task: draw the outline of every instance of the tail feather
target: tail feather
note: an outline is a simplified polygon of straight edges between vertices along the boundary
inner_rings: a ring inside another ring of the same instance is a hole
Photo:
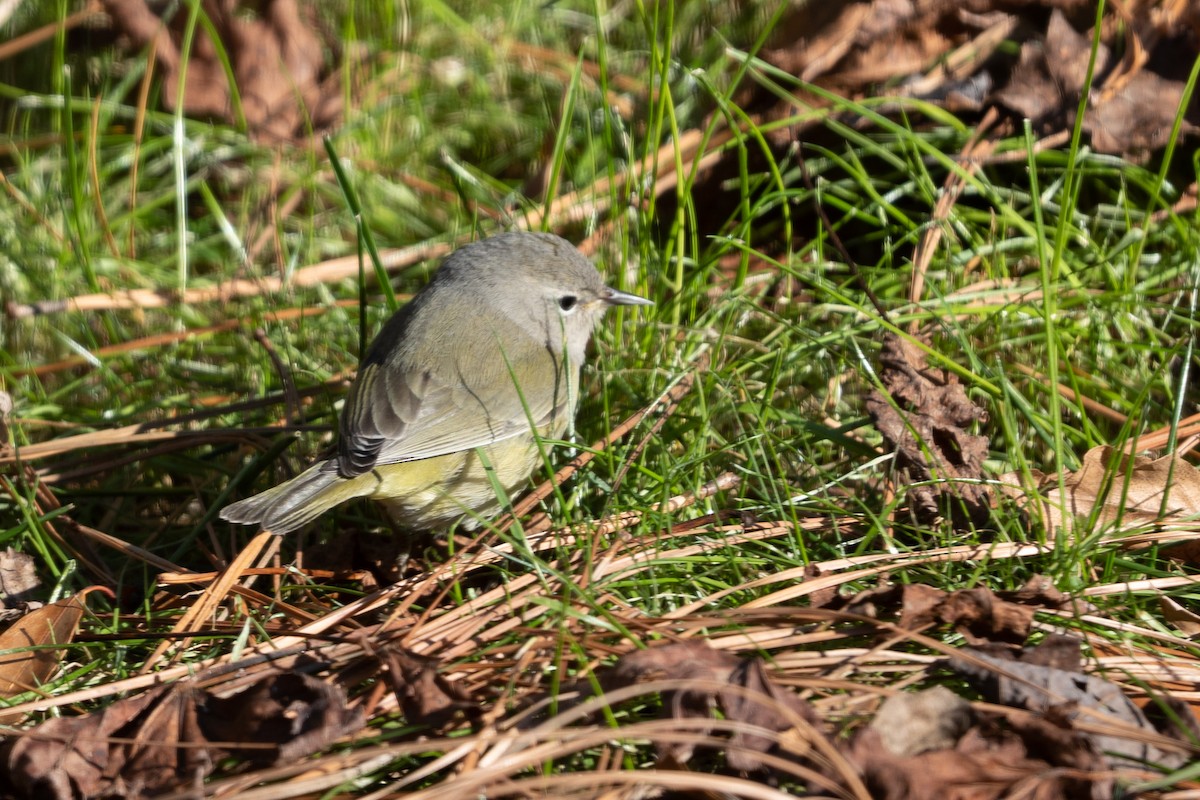
[[[369,492],[369,482],[341,478],[329,462],[322,462],[311,467],[296,477],[261,493],[234,503],[221,510],[220,517],[227,521],[240,524],[259,524],[262,529],[278,534],[284,534],[302,527],[336,505]]]

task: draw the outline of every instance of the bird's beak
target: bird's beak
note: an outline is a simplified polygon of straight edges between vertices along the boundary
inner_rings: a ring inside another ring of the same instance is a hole
[[[606,286],[600,298],[605,304],[612,305],[654,305],[653,301],[644,298],[633,294],[620,291]]]

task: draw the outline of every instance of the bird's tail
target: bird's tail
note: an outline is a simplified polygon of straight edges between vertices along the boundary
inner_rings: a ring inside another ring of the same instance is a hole
[[[363,481],[369,474],[353,479],[340,478],[333,462],[323,462],[315,465],[294,478],[263,492],[225,507],[219,514],[223,520],[241,524],[259,524],[262,529],[278,534],[284,534],[302,527],[333,507],[350,499],[367,494],[371,491],[371,481]]]

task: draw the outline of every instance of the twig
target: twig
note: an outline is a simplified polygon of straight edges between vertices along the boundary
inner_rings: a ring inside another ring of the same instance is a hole
[[[198,629],[199,623],[212,615],[229,594],[245,569],[252,564],[275,534],[265,530],[258,533],[221,573],[218,579],[205,590],[199,600],[188,609],[178,620],[172,630],[176,633],[194,632]],[[172,640],[164,640],[159,643],[140,669],[140,673],[145,674],[153,668],[171,646]],[[180,642],[177,653],[187,649],[191,643],[191,637],[186,637]]]
[[[1123,425],[1128,422],[1129,418],[1120,412],[1090,398],[1080,395],[1070,388],[1059,383],[1055,388],[1060,395],[1069,401],[1079,403],[1088,411],[1118,424]],[[1012,362],[1009,366],[1028,376],[1044,382],[1047,381],[1047,377],[1026,365],[1018,362]]]
[[[242,428],[219,430],[151,430],[148,425],[135,424],[119,428],[76,435],[18,448],[8,446],[0,447],[0,466],[21,461],[31,461],[69,453],[82,448],[121,445],[138,445],[167,440],[188,440],[188,446],[204,442],[229,441],[244,441],[248,435],[272,435],[288,431],[325,429],[310,426]]]
[[[281,291],[288,286],[313,286],[355,277],[358,273],[358,255],[352,255],[333,259],[298,270],[288,282],[278,276],[266,276],[256,280],[238,279],[210,287],[191,289],[181,292],[139,289],[110,293],[89,294],[62,300],[25,304],[7,303],[5,313],[12,318],[19,318],[68,312],[83,312],[138,308],[160,308],[178,305],[212,302],[226,302],[239,297],[249,297]],[[394,271],[443,255],[449,251],[450,245],[443,243],[425,243],[411,247],[380,251],[381,261],[385,270]]]
[[[49,23],[35,30],[14,38],[0,45],[0,61],[10,58],[55,37],[60,30],[65,31],[82,25],[101,14],[101,6],[99,0],[91,0],[85,8],[70,15],[60,21]]]
[[[260,327],[255,329],[254,338],[264,349],[272,363],[283,385],[283,392],[286,410],[286,418],[289,424],[298,424],[304,422],[300,397],[291,373],[278,354],[264,329]]]

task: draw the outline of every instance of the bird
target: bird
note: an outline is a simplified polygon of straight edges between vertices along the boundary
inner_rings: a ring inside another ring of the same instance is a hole
[[[292,479],[221,509],[220,518],[236,524],[255,524],[278,535],[300,529],[334,507],[357,497],[380,501],[396,525],[409,531],[433,531],[456,524],[469,531],[497,512],[524,485],[541,459],[537,439],[561,439],[573,425],[579,397],[579,373],[593,329],[609,307],[651,305],[653,301],[607,286],[592,263],[564,238],[548,233],[508,232],[486,238],[451,252],[426,286],[386,322],[366,352],[340,415],[336,449]]]

